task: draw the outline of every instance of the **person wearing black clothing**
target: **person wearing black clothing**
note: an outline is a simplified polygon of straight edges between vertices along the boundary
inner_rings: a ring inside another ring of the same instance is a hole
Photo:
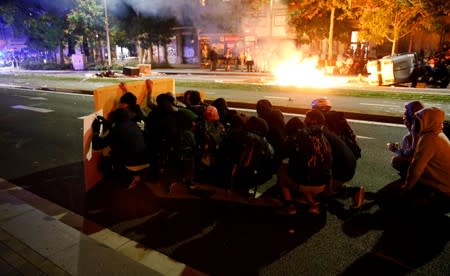
[[[263,119],[268,123],[269,129],[267,136],[267,140],[273,147],[275,151],[275,164],[277,167],[279,159],[278,154],[285,135],[285,119],[283,113],[278,109],[274,109],[271,102],[266,99],[262,99],[257,102],[256,109],[258,117]],[[279,168],[275,167],[274,172]]]
[[[135,95],[133,93],[129,92],[125,92],[120,98],[119,103],[119,108],[122,108],[128,110],[129,114],[131,120],[137,123],[141,130],[144,130],[144,125],[145,117],[142,111],[140,106],[137,103],[137,99]]]
[[[228,105],[225,99],[223,98],[217,98],[217,99],[213,101],[212,105],[217,109],[219,116],[220,121],[225,127],[227,129],[230,127],[231,121],[232,116],[237,115],[239,113],[235,110],[229,109]]]
[[[218,59],[218,52],[217,54],[216,49],[217,48],[213,47],[210,52],[209,55],[209,56],[211,63],[211,71],[216,71]]]
[[[348,187],[343,184],[352,179],[356,171],[356,167],[357,159],[349,147],[345,143],[344,141],[326,127],[326,118],[320,110],[314,109],[308,111],[305,120],[305,124],[308,126],[315,125],[322,126],[324,134],[330,144],[333,158],[332,175],[332,181],[328,193],[332,195],[341,195],[346,196],[351,193],[353,201],[353,208],[359,209],[364,201],[364,196],[365,192],[364,187]]]
[[[119,108],[109,113],[109,121],[111,122],[110,139],[111,155],[113,162],[114,170],[120,173],[124,172],[131,175],[133,178],[128,187],[130,189],[135,187],[140,182],[141,178],[140,172],[145,168],[149,167],[147,147],[144,139],[144,135],[135,122],[131,120],[129,113],[126,109]]]
[[[198,116],[201,118],[203,118],[204,113],[208,104],[204,102],[201,98],[201,95],[199,91],[195,90],[190,90],[188,96],[187,95],[188,99],[187,102],[189,103],[185,106],[192,111]]]

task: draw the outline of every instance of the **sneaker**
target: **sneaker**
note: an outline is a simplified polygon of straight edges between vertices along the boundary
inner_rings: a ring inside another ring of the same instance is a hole
[[[297,203],[301,205],[308,205],[308,203],[306,199],[302,197],[298,197],[300,198],[296,198],[295,201]]]
[[[295,205],[291,203],[291,205],[290,203],[287,207],[287,214],[290,215],[296,215],[297,213],[297,209]]]
[[[365,198],[365,190],[363,186],[359,187],[358,191],[354,194],[353,199],[353,203],[352,208],[357,209],[361,208],[362,204],[363,205]]]
[[[140,183],[141,179],[141,177],[139,176],[134,176],[132,180],[132,181],[127,188],[127,190],[131,190],[135,188],[136,188],[136,186]]]
[[[313,205],[315,206],[311,206],[308,210],[308,213],[312,215],[319,215],[320,213],[320,209],[319,205]]]

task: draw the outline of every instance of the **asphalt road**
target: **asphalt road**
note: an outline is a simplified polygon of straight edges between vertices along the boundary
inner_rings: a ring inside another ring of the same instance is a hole
[[[258,99],[267,98],[275,105],[285,108],[309,108],[312,100],[320,96],[326,96],[331,100],[334,109],[351,113],[391,116],[401,118],[405,101],[394,98],[365,98],[359,97],[326,95],[326,90],[305,87],[295,92],[282,92],[278,91],[270,93],[267,92],[229,89],[225,90],[210,88],[204,90],[208,100],[213,100],[220,96],[231,102],[235,101],[254,104]],[[6,68],[0,68],[0,87],[16,86],[31,87],[41,89],[56,88],[74,90],[78,89],[92,91],[97,88],[115,83],[112,79],[105,78],[100,82],[89,81],[95,77],[96,72],[74,71],[37,71],[13,70]],[[218,83],[238,83],[251,84],[272,83],[270,74],[233,72],[213,72],[201,69],[155,69],[152,75],[132,78],[123,77],[123,81],[164,78],[174,78],[175,80],[192,81],[195,86],[195,81]],[[373,86],[364,81],[353,80],[350,76],[347,81],[337,87],[336,89],[377,91],[417,93],[417,99],[421,99],[423,94],[433,94],[450,95],[450,89],[417,88],[401,87],[385,87]],[[450,119],[450,103],[430,102],[422,100],[426,106],[437,106],[445,111],[447,119]],[[57,76],[62,78],[67,77],[75,78],[75,80],[45,80],[22,78],[30,75],[34,76],[47,75]],[[176,85],[177,92],[182,92],[193,87],[184,87]]]
[[[449,217],[440,217],[427,222],[397,218],[390,220],[380,219],[377,215],[378,208],[370,199],[361,213],[354,214],[345,210],[351,203],[347,198],[331,202],[322,216],[313,218],[302,214],[295,217],[288,217],[268,209],[197,199],[174,200],[156,197],[145,185],[129,192],[105,182],[89,193],[84,192],[81,150],[82,122],[79,118],[91,112],[93,107],[92,96],[36,91],[22,91],[0,88],[0,134],[0,146],[2,153],[0,164],[0,177],[7,179],[63,206],[85,215],[112,230],[208,274],[219,275],[374,275],[386,274],[401,275],[408,273],[431,275],[448,275],[450,271],[450,249],[448,244],[450,229]],[[364,185],[368,192],[374,193],[397,178],[389,164],[390,154],[385,148],[386,142],[400,139],[405,131],[401,126],[352,121],[352,126],[359,137],[363,153],[362,159],[358,161],[358,170],[350,185]]]

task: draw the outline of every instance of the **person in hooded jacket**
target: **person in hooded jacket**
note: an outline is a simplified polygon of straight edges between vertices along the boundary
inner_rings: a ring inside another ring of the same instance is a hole
[[[414,113],[425,107],[420,101],[412,101],[405,104],[405,109],[403,119],[404,124],[408,131],[408,133],[403,136],[401,143],[387,143],[387,149],[395,153],[395,156],[391,159],[391,163],[392,167],[398,171],[401,178],[405,178],[407,170],[411,161],[414,152],[415,146],[414,141],[417,141],[417,137],[415,140],[411,131],[412,124],[416,114]]]
[[[425,209],[442,212],[446,212],[450,211],[450,142],[446,135],[442,131],[445,118],[445,113],[441,109],[434,107],[427,107],[415,113],[416,117],[413,123],[412,130],[417,136],[417,141],[414,153],[408,169],[405,181],[401,187],[406,199],[406,207],[425,207]]]
[[[269,127],[269,130],[267,134],[267,139],[269,143],[273,146],[275,153],[275,163],[274,172],[278,171],[278,167],[281,162],[279,155],[283,141],[285,137],[285,119],[283,113],[278,109],[274,109],[271,102],[266,99],[261,99],[257,101],[256,109],[258,117],[264,119],[267,123]]]

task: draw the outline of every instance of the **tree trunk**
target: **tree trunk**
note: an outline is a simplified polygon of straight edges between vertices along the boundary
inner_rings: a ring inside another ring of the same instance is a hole
[[[168,59],[168,50],[167,45],[166,43],[163,47],[164,51],[164,59],[166,64],[169,64]]]
[[[328,43],[328,55],[327,59],[328,63],[329,66],[333,65],[333,34],[334,30],[335,12],[335,1],[337,0],[333,0],[331,11],[330,20],[329,32]]]
[[[158,42],[157,46],[157,50],[158,64],[161,64],[160,51],[160,46]]]
[[[63,48],[64,46],[62,41],[60,41],[59,49],[60,63],[61,64],[65,64],[64,55],[64,48]]]
[[[143,49],[140,46],[140,45],[139,41],[136,41],[136,50],[139,62],[140,61],[142,60],[143,53]]]
[[[141,63],[146,63],[147,58],[148,54],[148,49],[143,49],[143,53]]]
[[[411,33],[410,36],[408,48],[408,52],[410,52],[411,54],[412,50],[414,37],[413,38],[413,33]]]
[[[392,55],[394,55],[395,54],[397,49],[396,50],[397,46],[397,40],[395,37],[392,42],[391,56]]]
[[[149,48],[150,55],[150,59],[149,63],[152,64],[154,62],[153,55],[153,43],[152,43]]]

